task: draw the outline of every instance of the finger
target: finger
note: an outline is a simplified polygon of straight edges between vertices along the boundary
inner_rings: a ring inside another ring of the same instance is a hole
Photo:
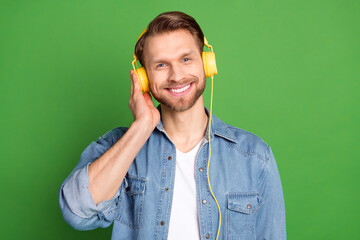
[[[149,92],[145,92],[143,96],[144,96],[145,102],[146,102],[148,106],[153,106],[152,97]]]
[[[132,70],[130,70],[130,74],[131,86],[131,97],[133,95],[134,91],[134,82],[133,77],[134,71]]]
[[[140,82],[139,82],[137,74],[133,71],[133,76],[132,74],[133,78],[133,82],[134,80],[133,85],[134,89],[134,93],[140,92],[141,94],[141,89]]]

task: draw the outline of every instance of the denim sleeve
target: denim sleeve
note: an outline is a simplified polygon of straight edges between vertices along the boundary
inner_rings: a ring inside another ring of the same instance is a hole
[[[273,153],[269,146],[268,153],[268,164],[263,168],[264,173],[263,177],[260,183],[260,190],[264,200],[264,204],[259,210],[256,223],[256,227],[257,231],[256,235],[256,239],[277,240],[285,240],[286,238],[285,206],[284,202],[283,191],[281,182],[280,177],[277,166]]]
[[[91,194],[88,188],[89,184],[88,167],[90,164],[104,154],[113,144],[111,140],[111,131],[103,136],[98,138],[97,141],[93,141],[82,153],[79,161],[75,168],[65,180],[62,184],[59,190],[59,204],[65,221],[75,229],[80,230],[91,230],[100,227],[104,228],[110,226],[114,218],[116,206],[121,187],[119,189],[115,195],[111,199],[103,201],[95,205]]]

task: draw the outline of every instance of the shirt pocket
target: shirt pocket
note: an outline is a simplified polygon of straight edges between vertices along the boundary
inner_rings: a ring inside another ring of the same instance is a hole
[[[227,228],[228,239],[232,240],[239,239],[248,239],[246,240],[256,239],[255,228],[256,216],[256,212],[263,204],[263,199],[258,192],[246,192],[242,193],[227,193],[227,211],[226,215],[227,219],[226,229]]]
[[[134,176],[131,176],[127,174],[124,179],[124,183],[121,191],[117,205],[117,211],[115,219],[116,220],[132,228],[140,228],[141,224],[143,210],[144,200],[144,196],[146,181],[147,179]]]

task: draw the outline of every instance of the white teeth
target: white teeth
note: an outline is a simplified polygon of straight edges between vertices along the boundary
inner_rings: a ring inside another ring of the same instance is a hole
[[[190,87],[190,84],[182,88],[176,89],[172,89],[170,88],[169,90],[175,93],[180,93],[184,91]]]

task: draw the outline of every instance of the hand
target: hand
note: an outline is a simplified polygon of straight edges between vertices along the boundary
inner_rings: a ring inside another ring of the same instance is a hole
[[[160,114],[157,108],[154,107],[151,96],[149,92],[142,93],[140,84],[136,74],[133,70],[130,71],[131,83],[131,91],[129,103],[129,108],[131,111],[134,118],[134,122],[141,122],[146,125],[154,129],[160,120]]]

